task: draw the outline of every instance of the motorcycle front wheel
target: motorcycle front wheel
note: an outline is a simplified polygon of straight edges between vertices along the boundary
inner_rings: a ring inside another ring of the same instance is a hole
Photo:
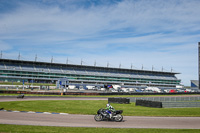
[[[121,122],[123,120],[123,116],[119,114],[118,113],[115,117],[115,121],[117,122]]]
[[[102,115],[98,114],[94,116],[94,119],[97,121],[101,121],[102,119]]]

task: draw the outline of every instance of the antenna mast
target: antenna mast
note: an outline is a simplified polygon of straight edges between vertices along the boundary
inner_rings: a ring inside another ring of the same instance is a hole
[[[94,66],[96,66],[96,61],[95,59]]]
[[[20,56],[21,56],[19,51],[18,60],[20,60]]]
[[[51,62],[52,64],[53,62],[53,57],[52,55]]]
[[[66,64],[68,64],[68,59],[67,57]]]
[[[1,54],[0,58],[2,59],[3,55],[1,50]]]
[[[35,63],[37,60],[37,53],[35,57]]]
[[[82,58],[81,60],[81,66],[83,63]]]

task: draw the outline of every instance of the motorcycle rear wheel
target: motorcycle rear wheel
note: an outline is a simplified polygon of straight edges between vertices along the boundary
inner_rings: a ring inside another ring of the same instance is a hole
[[[117,122],[121,122],[123,120],[123,116],[119,114],[118,113],[115,117],[115,121]]]
[[[102,115],[98,114],[94,116],[94,119],[97,121],[102,121]]]

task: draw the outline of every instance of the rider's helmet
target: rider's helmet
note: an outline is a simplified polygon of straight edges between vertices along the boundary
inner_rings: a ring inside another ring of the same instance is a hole
[[[106,104],[106,107],[110,107],[111,105],[110,104]]]

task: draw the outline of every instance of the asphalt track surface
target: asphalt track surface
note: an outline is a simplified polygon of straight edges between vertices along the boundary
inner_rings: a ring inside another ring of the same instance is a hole
[[[59,97],[43,96],[25,96],[23,99],[19,98],[15,98],[18,96],[0,96],[0,102],[13,101],[23,101],[38,100],[108,100],[108,98],[102,97]]]
[[[0,111],[0,124],[7,124],[26,125],[30,125],[49,126],[53,126],[74,127],[93,127],[114,128],[155,128],[176,129],[200,129],[200,117],[154,117],[134,116],[124,116],[124,120],[122,122],[106,121],[96,122],[94,119],[94,115],[87,115],[59,114],[29,113],[16,112],[12,112]],[[8,98],[4,97],[3,99],[1,96],[0,101],[6,101],[27,100],[64,100],[88,100],[88,98],[48,98],[49,97],[43,98],[33,98],[28,97],[25,99],[18,99],[12,97]],[[89,98],[91,100],[107,100],[107,98]]]

